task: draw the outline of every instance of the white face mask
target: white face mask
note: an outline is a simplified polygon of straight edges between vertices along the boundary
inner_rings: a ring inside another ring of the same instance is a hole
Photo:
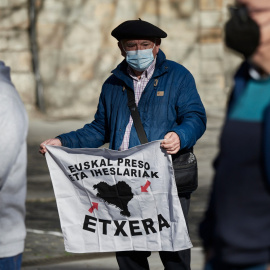
[[[137,71],[143,71],[147,69],[151,64],[154,61],[153,50],[155,47],[155,43],[154,46],[152,49],[139,50],[131,51],[125,51],[126,53],[126,60],[129,66],[133,69]]]

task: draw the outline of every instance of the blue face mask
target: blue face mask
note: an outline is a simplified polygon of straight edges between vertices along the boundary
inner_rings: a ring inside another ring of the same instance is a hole
[[[155,45],[154,46],[152,49],[139,50],[133,51],[126,51],[126,60],[129,66],[133,69],[137,71],[143,71],[147,69],[150,66],[154,59],[153,52]]]

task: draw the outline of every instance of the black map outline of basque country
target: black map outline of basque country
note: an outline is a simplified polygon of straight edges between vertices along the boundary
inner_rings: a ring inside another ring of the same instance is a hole
[[[115,206],[121,210],[120,213],[123,217],[124,216],[130,217],[130,213],[128,209],[128,203],[133,199],[133,195],[131,187],[125,182],[124,181],[120,181],[114,185],[110,186],[110,185],[103,181],[93,186],[93,188],[98,190],[98,192],[96,196],[102,199],[107,203]]]

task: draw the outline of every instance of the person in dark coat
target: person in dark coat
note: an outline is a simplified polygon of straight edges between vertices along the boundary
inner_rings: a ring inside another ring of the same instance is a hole
[[[214,163],[215,174],[210,201],[204,218],[200,226],[200,231],[206,256],[206,270],[265,270],[270,268],[270,167],[270,1],[239,0],[231,9],[232,15],[225,27],[225,39],[228,47],[243,55],[245,59],[234,77],[234,85],[228,106],[227,114],[220,140],[220,151]]]

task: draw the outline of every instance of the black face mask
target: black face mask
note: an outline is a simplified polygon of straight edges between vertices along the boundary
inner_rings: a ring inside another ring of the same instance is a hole
[[[256,50],[259,44],[260,38],[260,30],[258,25],[248,14],[248,9],[244,6],[239,6],[237,7],[232,7],[230,11],[231,11],[231,16],[230,20],[226,23],[225,28],[225,42],[228,47],[243,55],[247,58],[253,54]]]

